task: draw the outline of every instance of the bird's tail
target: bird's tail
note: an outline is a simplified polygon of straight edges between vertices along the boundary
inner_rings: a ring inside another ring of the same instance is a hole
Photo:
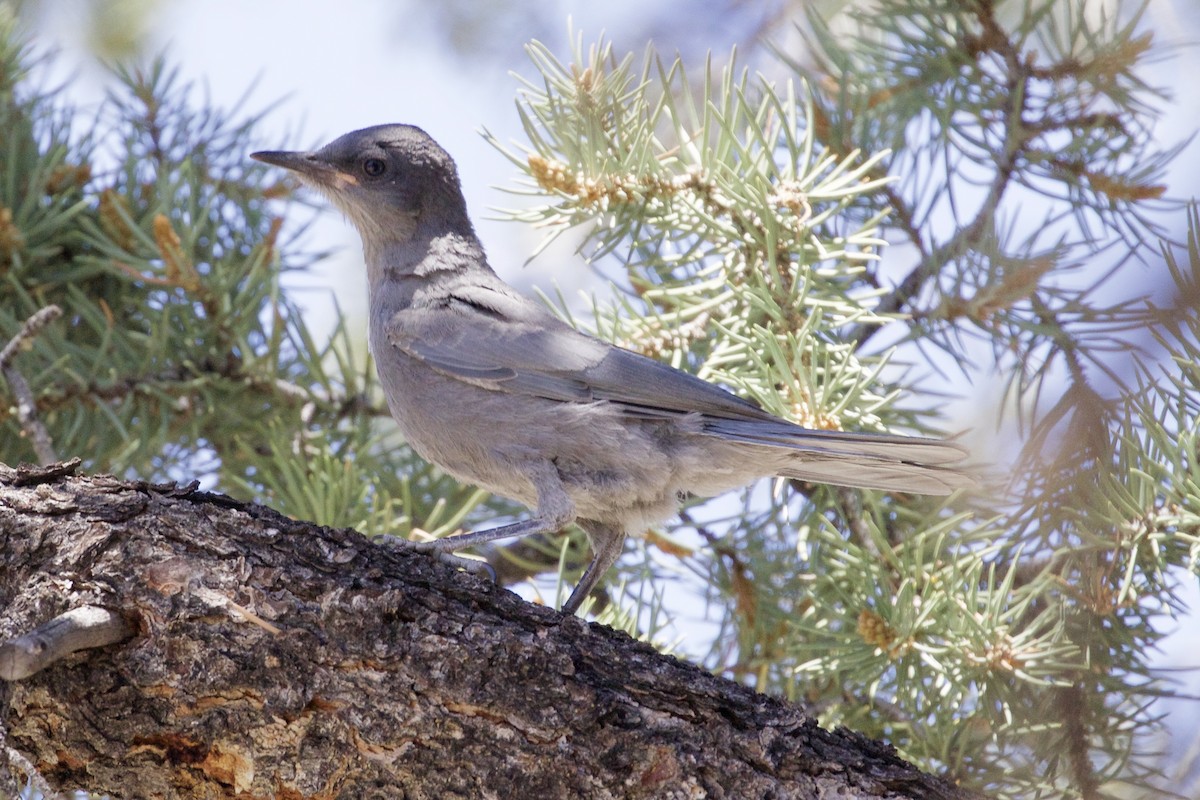
[[[946,495],[957,489],[975,485],[975,479],[951,465],[966,457],[967,451],[957,444],[929,438],[807,429],[783,421],[739,420],[707,418],[704,425],[705,433],[724,439],[775,451],[774,469],[779,476],[807,481],[853,487],[936,495]]]

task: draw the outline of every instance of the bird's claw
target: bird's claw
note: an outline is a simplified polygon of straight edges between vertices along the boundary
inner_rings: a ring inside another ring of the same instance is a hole
[[[417,542],[388,534],[384,534],[380,538],[385,544],[401,549],[405,549],[432,556],[441,563],[477,576],[486,575],[494,584],[497,580],[497,574],[494,568],[486,561],[457,555],[447,549],[444,540],[432,540]]]

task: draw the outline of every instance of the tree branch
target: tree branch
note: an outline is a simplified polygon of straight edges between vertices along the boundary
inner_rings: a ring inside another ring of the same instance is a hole
[[[133,621],[134,638],[63,660],[25,680],[0,685],[0,721],[9,740],[56,789],[86,789],[116,797],[353,796],[453,797],[723,797],[965,798],[974,796],[901,761],[890,747],[845,730],[825,731],[799,709],[663,655],[615,631],[524,602],[508,592],[406,549],[379,546],[349,530],[332,530],[290,520],[266,508],[193,489],[60,474],[0,469],[0,604],[5,634],[30,629],[75,607],[104,606]]]
[[[49,434],[37,415],[37,405],[30,388],[24,377],[11,363],[20,348],[30,341],[47,325],[61,316],[62,310],[58,305],[50,305],[41,309],[28,318],[19,330],[0,352],[0,369],[17,401],[17,410],[19,422],[31,442],[40,463],[49,464],[58,461]]]
[[[98,606],[85,605],[63,613],[28,633],[0,644],[0,679],[10,681],[20,680],[29,677],[78,651],[99,648],[122,641],[132,635],[132,629],[122,617]]]
[[[980,28],[979,35],[968,35],[965,45],[977,60],[985,53],[997,53],[1004,62],[1007,81],[1005,100],[998,110],[1003,138],[990,154],[995,163],[995,170],[984,197],[972,221],[958,227],[946,242],[939,246],[928,246],[911,223],[907,205],[896,207],[905,209],[901,226],[920,253],[920,261],[890,293],[881,299],[874,310],[881,315],[896,314],[905,309],[932,282],[936,280],[948,264],[976,247],[994,223],[998,209],[1017,172],[1018,163],[1033,136],[1025,121],[1027,88],[1031,67],[995,17],[992,2],[978,2],[973,11]],[[881,329],[876,325],[860,325],[850,335],[859,349]]]

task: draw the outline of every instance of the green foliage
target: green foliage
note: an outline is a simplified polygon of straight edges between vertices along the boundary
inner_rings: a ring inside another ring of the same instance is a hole
[[[600,618],[653,641],[679,633],[666,609],[680,607],[683,578],[701,585],[715,629],[710,642],[686,641],[714,670],[810,704],[824,721],[888,739],[919,765],[1004,797],[1146,797],[1159,765],[1146,747],[1161,727],[1159,699],[1172,695],[1147,663],[1200,563],[1200,398],[1200,215],[1193,208],[1187,246],[1164,244],[1158,277],[1175,298],[1165,305],[1119,291],[1125,270],[1157,266],[1163,172],[1173,153],[1152,139],[1161,94],[1138,76],[1153,47],[1140,5],[1098,14],[1098,1],[878,0],[805,25],[806,54],[778,51],[757,76],[729,61],[692,66],[647,52],[642,60],[578,38],[569,57],[532,44],[533,70],[517,101],[526,141],[501,148],[526,178],[516,191],[535,198],[510,216],[546,228],[548,241],[570,230],[615,289],[594,305],[600,335],[730,386],[776,412],[815,427],[933,433],[958,423],[943,414],[948,373],[985,383],[996,374],[1010,403],[971,398],[1021,434],[1021,458],[983,477],[980,492],[948,501],[791,483],[709,503],[690,501],[677,528],[651,532],[623,560]],[[38,309],[55,302],[65,315],[26,341],[11,363],[29,380],[36,414],[60,455],[82,455],[91,467],[153,479],[197,477],[298,516],[374,534],[439,535],[513,510],[427,468],[398,441],[367,364],[344,326],[317,342],[279,281],[280,269],[302,269],[313,261],[271,208],[289,192],[250,161],[255,119],[200,108],[165,63],[119,71],[119,87],[87,134],[51,93],[32,90],[37,65],[5,19],[0,54],[0,339],[6,340]],[[566,573],[578,562],[579,536],[504,550],[513,574]],[[0,460],[36,457],[9,385],[0,393]]]
[[[529,180],[522,192],[542,199],[511,212],[513,219],[546,227],[548,241],[574,229],[593,264],[621,288],[595,307],[597,330],[620,343],[737,388],[776,412],[817,427],[935,431],[940,398],[928,375],[953,363],[964,375],[985,380],[999,370],[1013,403],[997,407],[1027,435],[1011,479],[986,478],[980,492],[946,506],[926,499],[809,486],[688,508],[670,539],[652,535],[663,557],[703,577],[719,621],[708,664],[769,690],[810,701],[826,721],[887,738],[917,763],[1005,797],[1111,797],[1149,792],[1158,766],[1145,747],[1161,722],[1154,700],[1171,694],[1148,667],[1148,656],[1180,609],[1179,590],[1197,571],[1196,519],[1197,341],[1195,276],[1200,264],[1194,237],[1188,266],[1158,271],[1181,299],[1173,310],[1113,291],[1125,267],[1153,261],[1164,169],[1175,151],[1156,149],[1154,104],[1166,98],[1137,75],[1153,49],[1138,6],[1105,16],[1094,3],[885,1],[852,6],[834,27],[809,18],[810,61],[780,51],[770,78],[709,61],[696,78],[649,50],[642,61],[578,38],[567,62],[537,43],[529,48],[538,78],[526,81],[517,103],[526,135],[520,147],[499,146]],[[1153,330],[1170,360],[1158,364],[1131,339]],[[884,241],[907,244],[893,262],[885,273],[878,253]],[[872,346],[880,329],[903,344],[897,356]],[[706,547],[662,546],[692,534]],[[1035,225],[1019,212],[1037,202]],[[1097,271],[1102,255],[1117,266]]]
[[[263,167],[247,160],[257,118],[198,106],[192,92],[161,59],[143,68],[118,68],[117,86],[95,122],[82,135],[73,109],[61,105],[53,92],[36,90],[37,61],[23,43],[10,16],[0,20],[0,337],[7,341],[34,312],[53,303],[65,311],[62,319],[25,341],[10,364],[28,381],[38,420],[46,426],[57,455],[83,457],[89,469],[131,474],[148,479],[204,479],[216,486],[328,524],[354,525],[369,533],[453,530],[483,499],[481,493],[455,485],[399,445],[373,382],[373,367],[354,358],[353,340],[341,324],[327,342],[314,341],[300,310],[280,287],[281,269],[304,269],[314,258],[284,231],[269,202],[288,193]],[[17,412],[18,399],[6,384],[0,397],[0,460],[15,463],[37,456]]]
[[[700,87],[689,82],[681,62],[667,67],[650,55],[636,74],[630,56],[618,61],[604,43],[584,53],[578,44],[573,65],[561,64],[540,44],[529,49],[545,83],[526,86],[518,109],[530,140],[524,157],[504,151],[534,181],[528,192],[550,194],[557,201],[512,212],[517,220],[550,228],[546,241],[579,224],[593,260],[614,253],[626,254],[628,294],[608,308],[597,308],[599,331],[623,345],[695,370],[703,377],[739,388],[768,408],[816,427],[841,428],[843,415],[857,427],[879,427],[871,413],[886,403],[876,378],[881,357],[861,359],[829,334],[852,323],[882,322],[869,311],[877,293],[861,285],[862,264],[876,257],[878,213],[851,231],[838,232],[840,213],[886,182],[869,176],[879,159],[817,154],[794,93],[776,93],[729,68],[718,79],[709,68]],[[695,97],[715,99],[699,108]],[[787,377],[779,381],[767,363]]]

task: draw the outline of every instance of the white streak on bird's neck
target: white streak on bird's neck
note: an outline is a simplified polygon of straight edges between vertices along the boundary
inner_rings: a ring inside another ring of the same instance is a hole
[[[364,254],[367,266],[368,286],[372,306],[386,297],[387,304],[397,308],[408,307],[415,295],[463,275],[482,272],[492,274],[482,246],[473,233],[446,232],[426,237],[419,232],[408,241],[390,241],[375,247],[368,247],[364,239]]]

